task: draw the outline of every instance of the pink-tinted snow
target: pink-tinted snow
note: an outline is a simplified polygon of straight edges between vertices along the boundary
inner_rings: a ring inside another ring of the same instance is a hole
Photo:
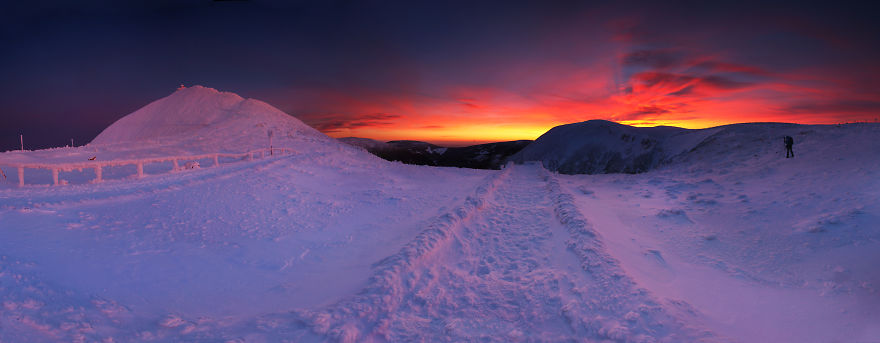
[[[266,104],[202,87],[191,87],[157,101],[117,122],[86,147],[0,154],[8,179],[0,184],[0,342],[108,341],[216,341],[247,342],[393,341],[830,342],[880,342],[880,225],[880,125],[811,126],[755,124],[691,132],[664,141],[670,162],[644,174],[558,175],[533,162],[495,171],[403,165],[382,160],[323,135]],[[268,146],[268,130],[273,131],[273,145],[294,149],[294,153],[235,160],[172,172],[164,165],[152,167],[144,178],[131,178],[131,170],[109,171],[105,183],[79,182],[89,176],[65,173],[70,185],[53,187],[37,185],[48,176],[34,174],[35,183],[19,188],[4,163],[74,163],[95,156],[105,160],[219,152],[241,152]],[[783,159],[780,134],[795,136],[795,159]]]

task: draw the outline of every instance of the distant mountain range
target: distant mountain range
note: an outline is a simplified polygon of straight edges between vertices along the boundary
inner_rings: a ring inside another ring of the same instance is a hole
[[[397,141],[383,142],[362,138],[333,139],[264,102],[201,86],[194,86],[181,89],[120,119],[107,128],[82,150],[69,154],[66,158],[79,161],[94,157],[99,149],[102,161],[116,155],[130,158],[155,155],[160,150],[162,156],[225,152],[240,152],[272,146],[291,148],[299,152],[334,151],[376,162],[366,151],[387,160],[419,165],[460,167],[482,169],[499,169],[509,161],[517,163],[539,162],[548,170],[566,174],[638,173],[682,163],[701,168],[717,168],[730,164],[748,163],[770,157],[784,157],[782,137],[794,136],[796,154],[800,154],[802,144],[815,142],[814,133],[825,126],[778,123],[741,123],[696,130],[665,126],[655,127],[634,127],[603,120],[595,120],[556,126],[533,141],[525,140],[493,143],[462,147],[444,147],[420,141]],[[39,154],[16,155],[19,161],[41,158]]]
[[[444,147],[424,142],[407,140],[383,142],[365,138],[347,137],[338,140],[351,145],[360,147],[381,158],[391,161],[398,161],[409,164],[458,167],[480,169],[500,169],[508,157],[521,150],[533,141],[523,140],[483,144],[463,147]]]
[[[410,164],[488,169],[499,169],[508,162],[523,163],[532,161],[541,163],[546,169],[564,174],[597,174],[620,173],[636,174],[678,163],[705,164],[740,163],[769,155],[779,155],[783,145],[782,137],[786,135],[794,136],[796,142],[802,142],[811,130],[811,126],[782,123],[750,123],[734,124],[704,129],[687,129],[667,126],[651,127],[635,127],[602,120],[592,120],[584,122],[562,125],[553,128],[534,141],[528,140],[493,143],[457,148],[449,148],[418,141],[397,141],[383,142],[361,138],[340,138],[342,142],[362,148],[373,154],[390,161],[399,161]]]

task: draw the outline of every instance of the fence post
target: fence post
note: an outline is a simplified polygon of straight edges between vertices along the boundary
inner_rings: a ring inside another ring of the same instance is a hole
[[[59,182],[59,172],[58,168],[52,168],[51,171],[52,171],[53,185],[54,186],[58,186]]]
[[[215,154],[213,157],[214,164],[215,168],[217,166],[219,166],[219,161],[218,154]]]
[[[17,169],[19,182],[19,186],[22,187],[25,185],[24,180],[24,168],[22,167],[18,167]]]
[[[96,179],[93,181],[97,183],[103,182],[102,181],[102,169],[101,165],[97,165],[94,169],[95,169]]]
[[[144,177],[143,168],[143,162],[137,162],[137,176],[138,178],[142,178]]]

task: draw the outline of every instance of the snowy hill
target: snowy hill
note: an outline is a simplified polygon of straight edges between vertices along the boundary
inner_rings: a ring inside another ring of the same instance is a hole
[[[192,150],[229,151],[246,151],[251,149],[268,147],[270,131],[275,146],[289,146],[298,142],[313,142],[334,145],[335,141],[291,116],[259,100],[245,99],[235,94],[201,86],[195,86],[180,89],[167,97],[157,100],[138,110],[122,118],[107,128],[92,141],[89,145],[102,146],[143,144],[185,147]]]
[[[716,168],[722,165],[736,165],[746,163],[755,165],[784,156],[783,136],[793,136],[795,141],[795,152],[805,149],[826,151],[833,150],[837,153],[847,154],[855,140],[873,139],[859,136],[860,127],[872,127],[872,124],[832,125],[804,125],[780,123],[745,123],[693,130],[671,127],[634,127],[601,120],[593,120],[584,122],[559,126],[550,130],[520,152],[508,159],[518,163],[529,161],[539,161],[549,170],[569,174],[639,173],[676,164],[686,164],[692,167],[710,165]]]
[[[551,129],[521,151],[508,159],[518,163],[526,161],[542,161],[543,165],[550,170],[566,174],[634,173],[648,171],[666,156],[661,143],[670,136],[683,133],[688,130],[671,127],[659,127],[651,128],[633,127],[602,120],[591,120],[584,122],[559,126]]]
[[[369,154],[337,141],[310,127],[299,120],[259,100],[243,98],[235,94],[201,86],[195,86],[180,89],[168,96],[157,100],[134,112],[123,117],[105,129],[86,146],[59,148],[23,152],[13,151],[0,154],[0,162],[31,163],[101,161],[154,157],[219,153],[237,153],[269,148],[270,143],[277,148],[282,147],[300,151],[333,151],[362,158],[373,159]]]

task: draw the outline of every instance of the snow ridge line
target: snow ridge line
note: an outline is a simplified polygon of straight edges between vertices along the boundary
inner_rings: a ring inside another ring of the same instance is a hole
[[[563,313],[572,329],[576,332],[621,342],[690,341],[701,341],[713,339],[714,333],[686,326],[682,320],[676,317],[658,304],[647,290],[639,287],[623,269],[619,261],[607,252],[600,235],[578,209],[574,202],[574,197],[563,189],[556,177],[547,170],[542,168],[554,211],[558,219],[570,234],[566,242],[567,249],[574,253],[581,262],[581,268],[590,275],[596,283],[583,295],[589,302],[585,304],[570,303],[565,306]]]
[[[463,222],[470,218],[485,206],[486,201],[510,173],[510,168],[488,177],[461,205],[446,213],[432,219],[425,230],[408,243],[398,252],[374,264],[376,270],[370,278],[366,287],[353,297],[320,311],[298,310],[292,311],[295,318],[309,327],[314,333],[343,342],[361,341],[372,335],[387,337],[388,316],[400,306],[407,289],[416,282],[406,275],[432,253],[451,241]]]

